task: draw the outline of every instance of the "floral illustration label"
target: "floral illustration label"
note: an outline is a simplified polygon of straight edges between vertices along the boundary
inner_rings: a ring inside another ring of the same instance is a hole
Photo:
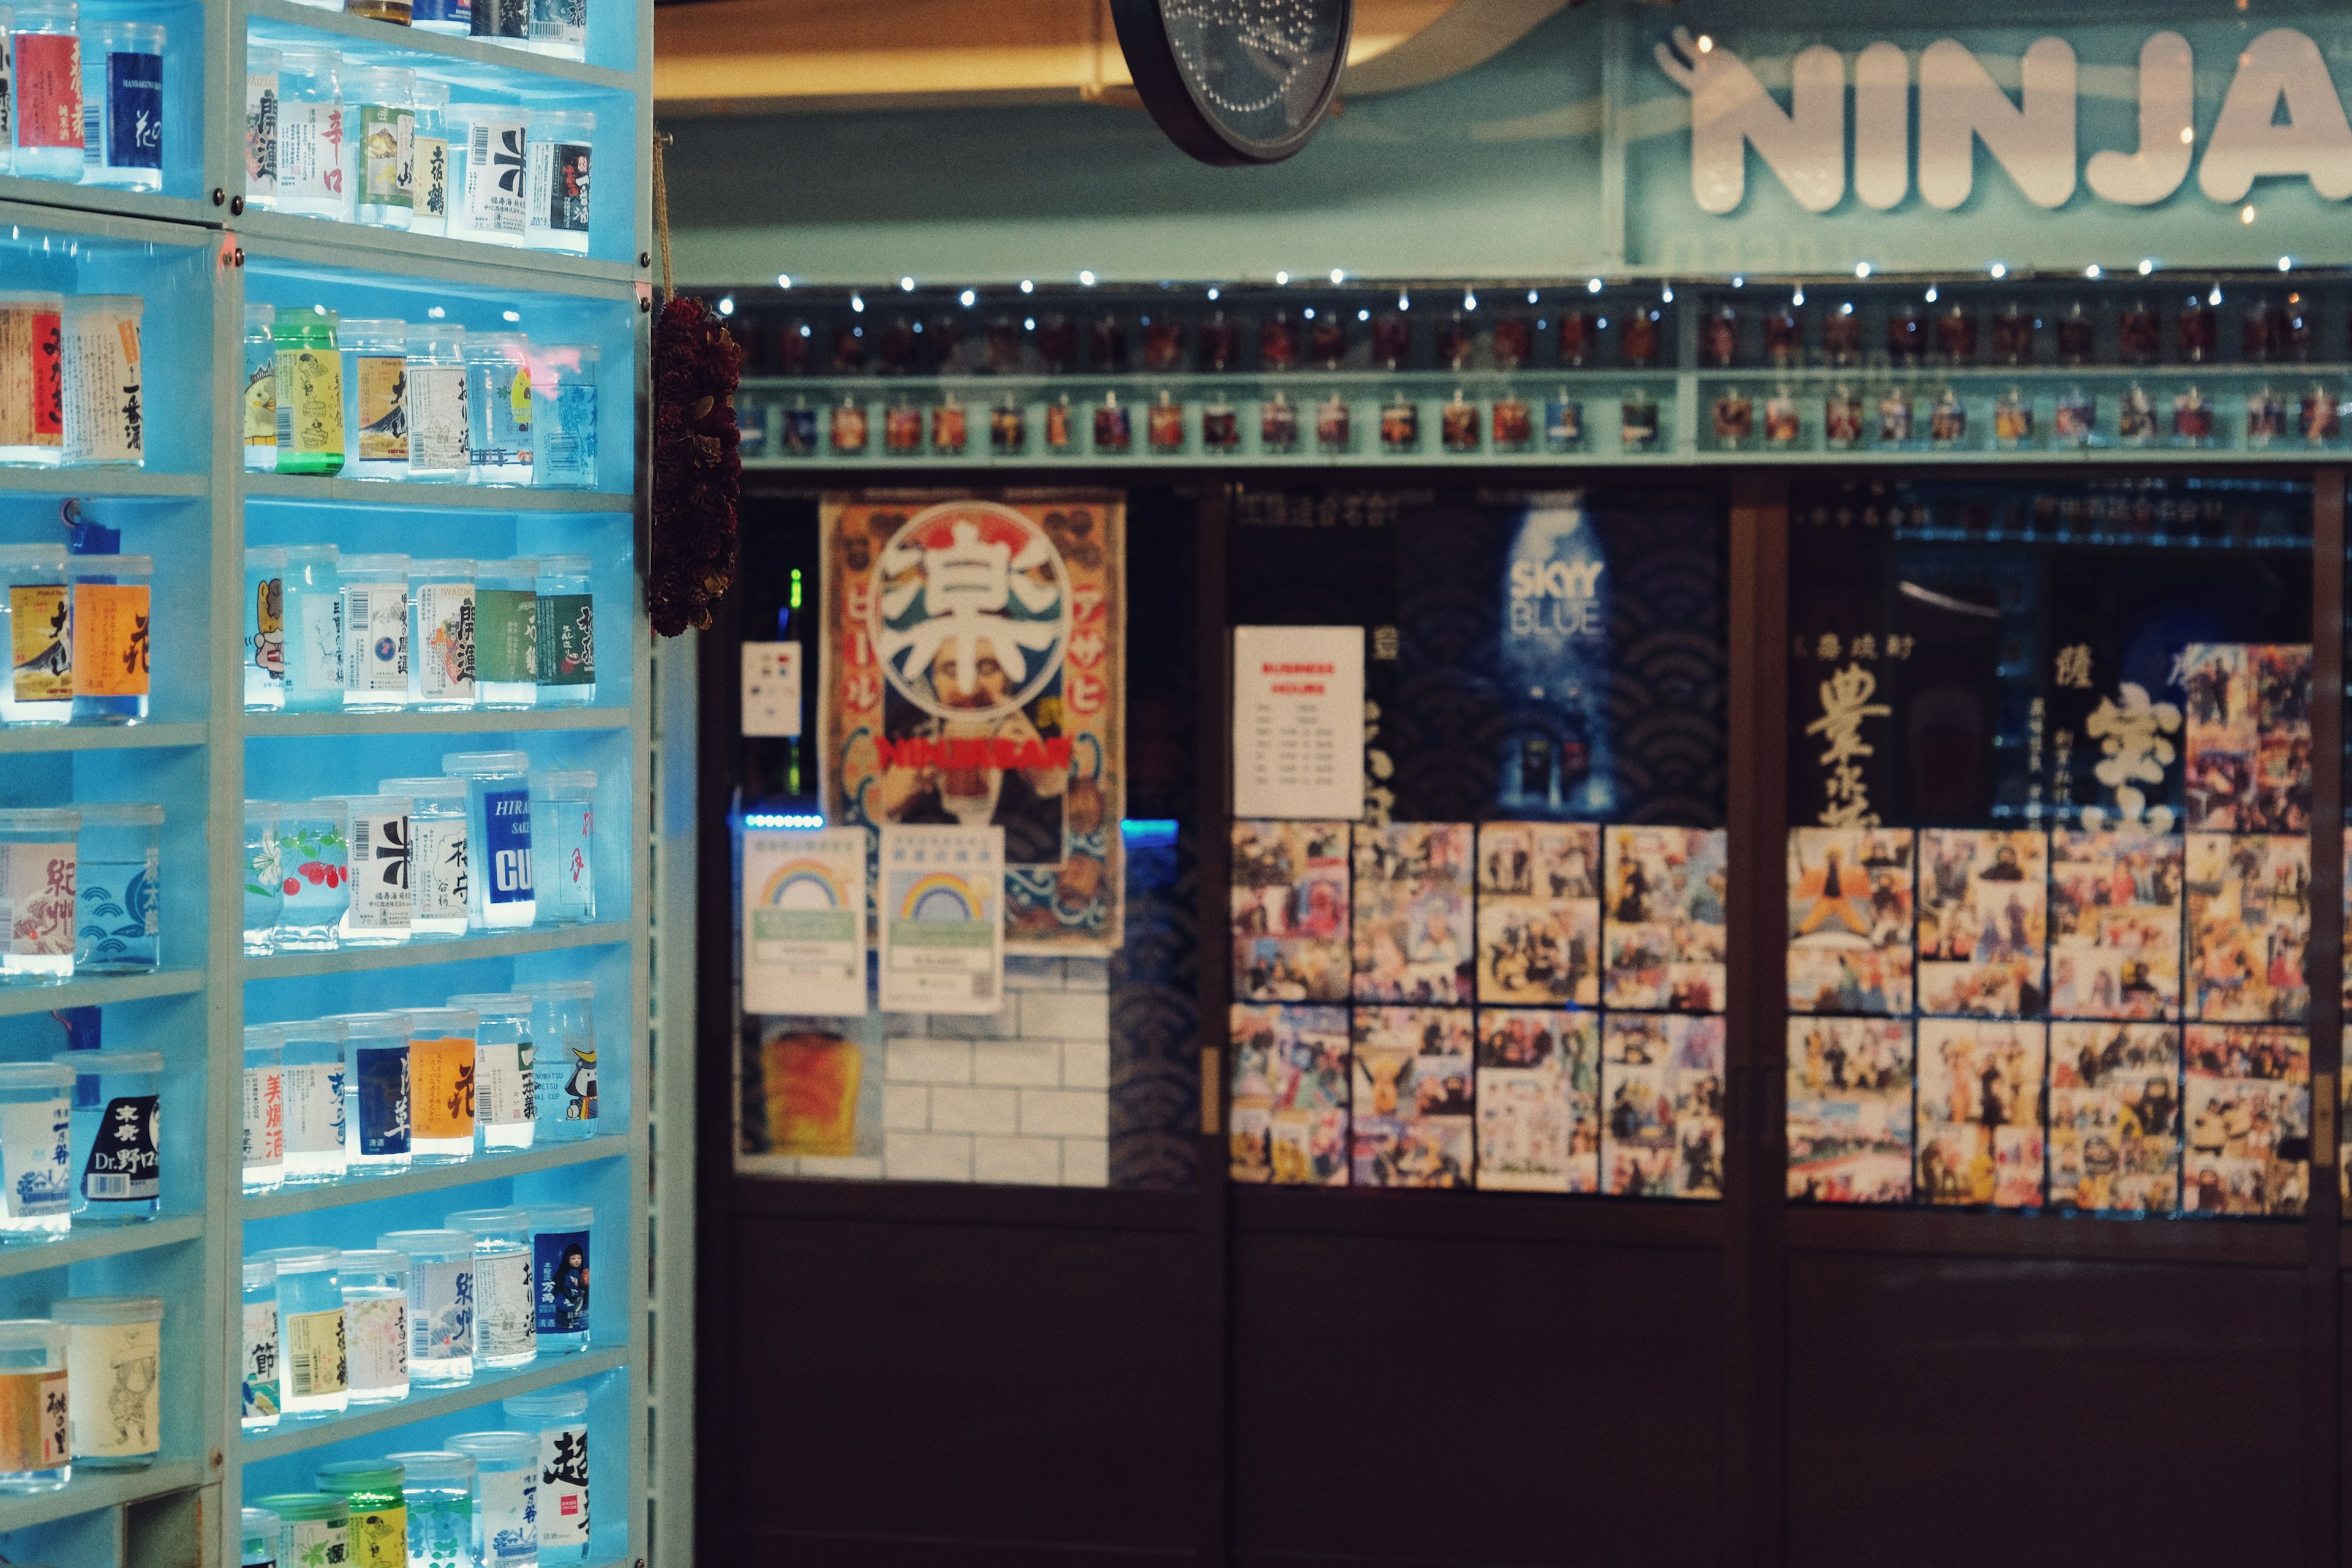
[[[347,1386],[348,1362],[344,1310],[340,1305],[324,1310],[284,1314],[283,1347],[287,1393],[294,1399],[313,1399],[343,1392]]]
[[[409,1374],[410,1333],[407,1298],[404,1295],[386,1299],[362,1299],[345,1301],[349,1377],[352,1386],[362,1390],[376,1390],[405,1383]]]
[[[249,1419],[280,1414],[278,1343],[276,1302],[272,1300],[245,1302],[242,1312],[243,1360],[241,1377],[242,1416]]]
[[[341,1063],[286,1064],[281,1070],[285,1094],[284,1147],[289,1152],[308,1153],[331,1152],[342,1147],[347,1137],[344,1096],[345,1072]]]
[[[112,1324],[76,1323],[69,1328],[67,1356],[72,1452],[79,1458],[111,1458],[152,1455],[160,1447],[160,1321]]]
[[[410,1319],[413,1355],[417,1361],[438,1361],[471,1355],[474,1351],[476,1315],[476,1265],[470,1259],[417,1262],[412,1265],[410,1298],[414,1311]]]
[[[61,1091],[52,1100],[0,1105],[0,1180],[5,1180],[5,1191],[0,1191],[0,1208],[11,1220],[63,1215],[68,1211],[70,1167],[70,1103]]]
[[[321,1521],[284,1521],[281,1539],[289,1554],[288,1568],[335,1568],[346,1563],[347,1528]]]
[[[0,913],[7,919],[8,942],[5,952],[15,957],[43,957],[69,954],[73,952],[78,864],[73,842],[0,844]]]
[[[411,1038],[409,1047],[414,1131],[416,1138],[433,1140],[471,1139],[476,1117],[474,1040],[462,1037]]]
[[[518,1247],[511,1251],[492,1254],[478,1259],[479,1353],[486,1358],[503,1359],[530,1354],[536,1344],[536,1328],[532,1300],[530,1254]]]
[[[81,1179],[82,1195],[90,1203],[152,1201],[159,1195],[159,1160],[157,1145],[157,1095],[115,1096],[108,1101],[93,1138]]]
[[[583,1230],[537,1232],[533,1241],[533,1268],[535,1286],[535,1327],[541,1334],[571,1334],[589,1331],[590,1233]]]
[[[64,700],[72,696],[68,595],[64,583],[50,584],[13,584],[8,591],[12,689],[15,700],[21,702]]]
[[[84,583],[74,586],[71,634],[74,691],[77,696],[144,696],[150,689],[149,640],[151,589],[144,584]]]
[[[411,1146],[409,1052],[405,1041],[396,1046],[360,1048],[354,1052],[357,1079],[360,1149],[363,1156],[379,1157],[406,1155]]]
[[[472,584],[426,584],[416,588],[416,624],[424,645],[415,650],[419,692],[426,702],[475,700],[477,668],[476,635],[477,596]]]

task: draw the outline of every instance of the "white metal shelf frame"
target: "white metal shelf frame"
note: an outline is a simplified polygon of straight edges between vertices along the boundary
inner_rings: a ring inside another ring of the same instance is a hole
[[[599,1531],[597,1562],[690,1562],[684,1515],[664,1521],[670,1549],[657,1553],[648,1533],[651,1313],[646,1276],[650,1069],[643,1061],[648,1011],[651,787],[630,775],[627,904],[593,927],[550,928],[397,951],[248,960],[242,951],[239,894],[246,750],[252,742],[332,745],[350,737],[413,737],[420,758],[445,734],[625,734],[636,764],[651,762],[649,637],[643,595],[652,228],[650,177],[652,6],[648,0],[589,0],[599,56],[630,62],[580,64],[268,0],[202,5],[202,188],[148,195],[0,176],[0,247],[42,237],[138,248],[209,275],[209,366],[172,391],[209,420],[195,471],[0,470],[0,509],[72,496],[132,502],[192,501],[184,547],[207,587],[203,711],[158,725],[0,731],[0,758],[201,752],[208,834],[200,870],[211,891],[201,965],[0,994],[0,1017],[74,1005],[194,1007],[203,1023],[205,1108],[179,1123],[206,1128],[202,1212],[0,1254],[0,1280],[55,1279],[61,1296],[92,1266],[132,1289],[147,1258],[200,1260],[201,1353],[166,1368],[164,1398],[190,1416],[199,1442],[149,1470],[87,1475],[55,1495],[0,1500],[0,1533],[71,1568],[177,1559],[190,1520],[207,1521],[196,1561],[234,1562],[244,1465],[378,1431],[389,1449],[407,1422],[576,1378],[624,1379],[626,1427],[599,1447],[599,1519],[625,1519],[625,1533]],[[237,1269],[246,1226],[446,1192],[509,1177],[610,1171],[625,1162],[625,1205],[599,1205],[600,1291],[623,1294],[626,1331],[588,1352],[312,1435],[293,1429],[259,1445],[242,1442],[237,1415]],[[626,515],[636,564],[626,603],[599,603],[605,662],[629,703],[513,714],[247,716],[242,707],[244,508],[247,500],[331,516],[343,508],[433,507],[530,516],[540,528]],[[577,963],[627,975],[626,1037],[599,1040],[602,1052],[628,1060],[627,1093],[608,1135],[391,1182],[247,1199],[238,1162],[241,1035],[246,984],[292,979],[306,983],[487,960],[547,976]],[[402,487],[246,476],[241,467],[242,313],[247,268],[369,285],[406,281],[613,313],[630,352],[622,365],[607,349],[600,390],[634,413],[626,483],[614,493],[528,491],[404,494]],[[412,55],[433,74],[525,103],[597,99],[597,160],[634,177],[603,181],[602,201],[628,201],[627,260],[560,255],[243,212],[245,38],[255,22],[264,36],[303,29],[361,58]],[[140,1539],[140,1503],[195,1491],[201,1508],[163,1514],[180,1524],[172,1553]]]

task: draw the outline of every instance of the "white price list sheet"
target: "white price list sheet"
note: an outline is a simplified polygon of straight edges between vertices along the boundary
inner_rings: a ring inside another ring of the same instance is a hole
[[[1360,627],[1241,626],[1234,629],[1234,815],[1239,818],[1356,820],[1362,815],[1364,752],[1364,630]]]

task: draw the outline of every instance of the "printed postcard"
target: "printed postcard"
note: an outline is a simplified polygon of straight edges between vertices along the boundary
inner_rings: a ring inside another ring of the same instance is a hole
[[[1724,999],[1727,933],[1726,925],[1727,834],[1721,829],[1612,826],[1608,830],[1604,933],[1606,952],[1605,1005],[1611,1007],[1706,1013],[1721,1011]]]
[[[1913,1025],[1906,1020],[1793,1016],[1788,1020],[1786,1134],[1788,1146],[1787,1195],[1793,1201],[1847,1204],[1901,1204],[1910,1201],[1913,1183]]]
[[[2304,964],[2311,931],[2309,839],[2299,836],[2234,836],[2191,832],[2185,842],[2191,1017],[2212,1021],[2302,1022],[2307,1014],[2309,990]]]
[[[1234,994],[1243,1000],[1275,1002],[1344,1002],[1349,994],[1349,895],[1348,868],[1349,824],[1339,822],[1238,821],[1234,824],[1230,896],[1233,918]]]
[[[1725,1026],[1721,1016],[1612,1014],[1603,1021],[1601,1082],[1602,1126],[1601,1157],[1604,1192],[1621,1195],[1718,1199],[1722,1194]]]
[[[2043,1011],[2047,855],[2047,837],[2035,830],[1927,829],[1919,834],[1920,887],[1917,934],[1919,1008],[1924,1013],[2000,1017],[2037,1015]]]
[[[1487,1189],[1590,1193],[1598,1189],[1599,1016],[1564,1010],[1488,1008],[1477,1012],[1476,1185]]]
[[[2040,1023],[1926,1018],[1918,1024],[1916,1189],[1920,1198],[1936,1205],[2035,1207],[2042,1202],[2044,1163],[2042,1108],[2047,1026]]]
[[[2190,644],[2180,654],[2181,682],[2187,700],[2186,817],[2189,829],[2244,833],[2301,833],[2309,831],[2311,756],[2311,650],[2308,645]]]
[[[1345,1007],[1234,1004],[1230,1012],[1231,1180],[1290,1184],[1345,1185],[1348,1180],[1349,1019]]]
[[[2167,1214],[2179,1208],[2180,1200],[2180,1032],[2175,1027],[2155,1024],[2063,1022],[2051,1025],[2050,1130],[2051,1202],[2088,1210]]]
[[[1475,1159],[1475,1035],[1470,1009],[1360,1005],[1353,1011],[1352,1164],[1354,1184],[1361,1185],[1459,1187],[1469,1185]]]
[[[1466,824],[1409,823],[1382,826],[1357,825],[1354,828],[1353,998],[1359,1002],[1467,1004],[1472,1000],[1475,971],[1473,931],[1473,827]]]
[[[2309,1042],[2301,1031],[2285,1028],[2191,1025],[2185,1029],[2185,1147],[2182,1209],[2198,1214],[2296,1215],[2306,1205],[2310,1146]]]
[[[2127,1019],[2178,1019],[2180,1007],[2179,963],[2184,869],[2182,838],[2139,830],[2084,831],[2061,829],[2053,835],[2051,885],[2051,1012],[2053,1016]]]
[[[1798,827],[1789,833],[1787,987],[1790,1010],[1801,1013],[1907,1015],[1912,1007],[1914,892],[1913,835],[1908,829]]]
[[[1593,824],[1486,823],[1478,827],[1477,999],[1481,1004],[1594,1006],[1600,1002],[1601,828]]]

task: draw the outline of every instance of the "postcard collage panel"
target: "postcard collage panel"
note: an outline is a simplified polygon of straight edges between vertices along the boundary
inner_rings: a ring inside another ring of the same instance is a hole
[[[1694,1198],[1719,1198],[1722,1182],[1727,847],[1722,830],[1549,823],[1360,825],[1335,822],[1235,823],[1231,894],[1234,975],[1231,1168],[1234,1180],[1280,1184],[1459,1187]]]
[[[2293,1106],[2307,1124],[2305,960],[2310,934],[2309,840],[2299,833],[2211,832],[2192,820],[2186,830],[1793,828],[1788,847],[1788,1195],[1803,1202],[2066,1207],[2132,1213],[2300,1211],[2307,1131],[2269,1136]],[[2200,1094],[2219,1106],[2221,1090],[2198,1088],[2197,1039],[2243,1024],[2272,1045],[2252,1058],[2280,1070],[2232,1076],[2237,1112],[2263,1110],[2263,1136],[2200,1146],[2194,1123]],[[2299,679],[2291,658],[2211,658],[2212,679],[2262,695]],[[2220,652],[2262,657],[2297,651],[2235,647]],[[2248,755],[2278,751],[2266,731]],[[2213,702],[2225,716],[2237,700],[2226,691]]]

